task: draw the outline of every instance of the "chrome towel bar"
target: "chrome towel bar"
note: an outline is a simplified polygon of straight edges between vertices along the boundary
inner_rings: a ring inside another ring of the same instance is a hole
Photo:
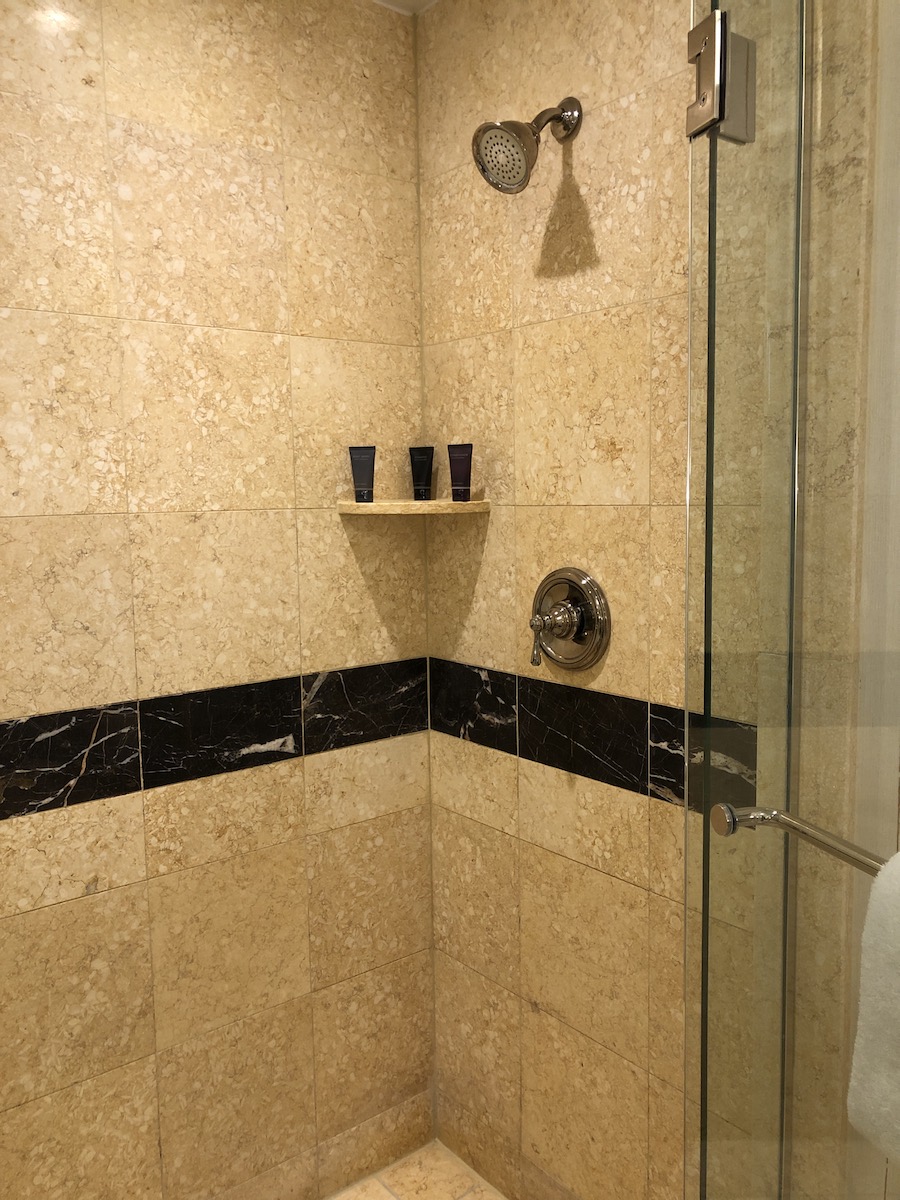
[[[816,846],[833,856],[875,877],[885,860],[800,818],[779,810],[753,807],[735,808],[726,802],[713,805],[711,812],[712,829],[721,836],[731,836],[741,828],[754,829],[758,827],[773,828],[795,836]]]

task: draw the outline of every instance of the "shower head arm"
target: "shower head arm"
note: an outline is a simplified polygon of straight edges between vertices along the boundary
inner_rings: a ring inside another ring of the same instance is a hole
[[[576,135],[580,128],[582,117],[582,111],[580,103],[575,97],[566,97],[557,106],[542,110],[531,123],[531,127],[538,136],[547,125],[551,125],[551,131],[555,139],[559,142],[563,142]]]
[[[561,121],[563,116],[563,110],[558,106],[555,107],[544,109],[535,117],[531,123],[532,127],[536,133],[540,133],[551,121]]]

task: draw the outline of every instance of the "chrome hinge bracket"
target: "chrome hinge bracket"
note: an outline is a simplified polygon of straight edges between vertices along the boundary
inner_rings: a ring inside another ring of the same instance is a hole
[[[718,10],[711,13],[689,32],[687,61],[696,65],[696,98],[687,108],[686,133],[690,139],[716,127],[719,136],[740,143],[749,143],[755,140],[755,43],[730,31],[727,12]]]

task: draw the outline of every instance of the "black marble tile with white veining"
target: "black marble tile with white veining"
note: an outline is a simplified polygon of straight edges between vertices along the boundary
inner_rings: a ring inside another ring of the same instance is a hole
[[[48,810],[136,791],[140,788],[137,702],[124,703],[0,722],[0,819]]]
[[[736,807],[749,807],[756,804],[757,763],[757,729],[754,725],[717,718],[705,722],[701,715],[692,713],[689,726],[690,760],[688,775],[688,795],[690,807],[699,811],[703,808],[704,788],[709,787],[710,803],[729,803]]]
[[[517,751],[517,680],[515,675],[447,660],[431,658],[430,663],[430,705],[431,729],[514,755]]]
[[[139,701],[142,762],[144,786],[149,788],[244,769],[302,755],[300,679],[293,677],[143,700]]]
[[[651,702],[649,712],[649,791],[651,796],[676,804],[683,804],[685,795],[685,777],[686,769],[684,745],[685,739],[685,710]]]
[[[427,729],[427,682],[426,659],[418,658],[383,664],[303,675],[304,748],[307,755],[402,735]]]
[[[520,755],[539,763],[646,795],[648,790],[648,702],[525,677],[519,678]]]

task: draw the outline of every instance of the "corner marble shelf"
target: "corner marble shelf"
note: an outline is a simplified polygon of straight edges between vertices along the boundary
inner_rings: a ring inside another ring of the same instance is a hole
[[[358,503],[354,501],[338,501],[337,510],[340,515],[371,516],[446,515],[472,515],[490,512],[491,504],[489,500],[474,500],[466,502],[447,500],[416,501],[410,500],[388,500],[368,503]]]

